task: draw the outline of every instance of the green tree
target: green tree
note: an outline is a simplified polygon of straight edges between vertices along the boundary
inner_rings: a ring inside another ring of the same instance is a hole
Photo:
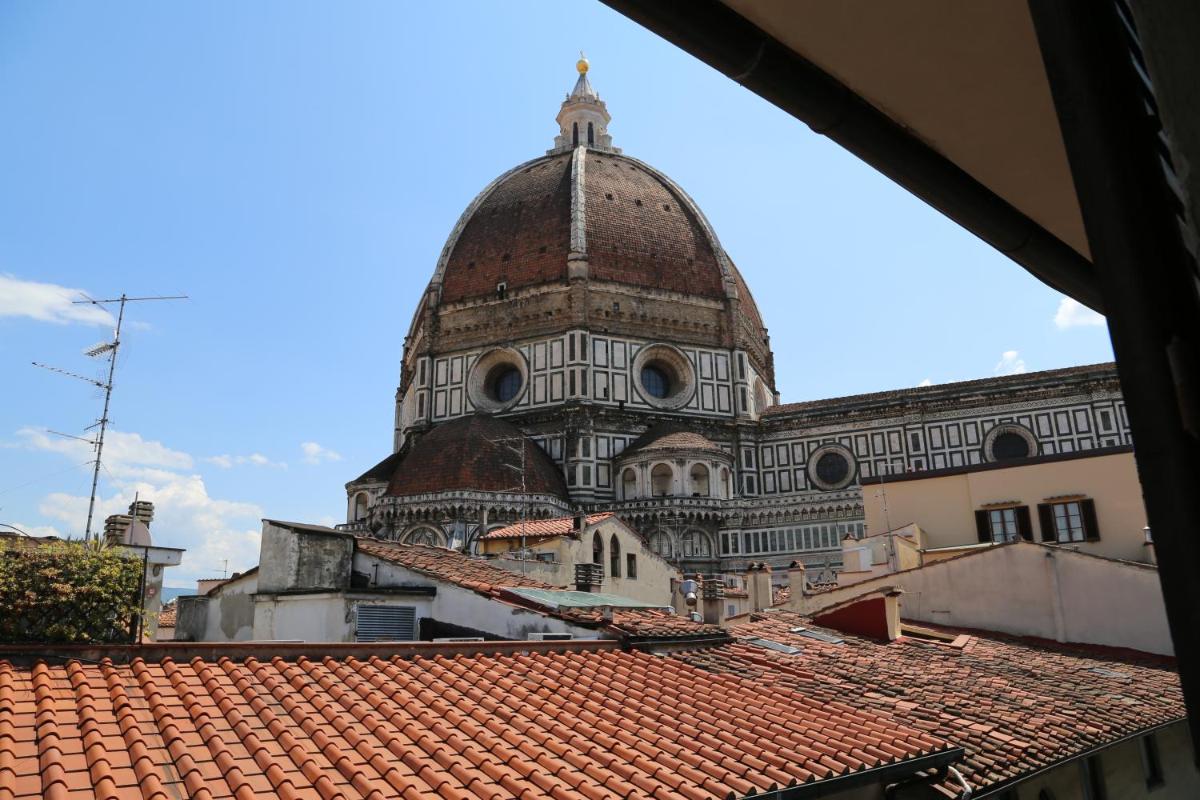
[[[117,549],[77,542],[34,543],[20,539],[0,545],[0,615],[0,643],[79,643],[128,641],[131,621],[140,611],[140,583],[143,567],[141,559],[129,557]]]

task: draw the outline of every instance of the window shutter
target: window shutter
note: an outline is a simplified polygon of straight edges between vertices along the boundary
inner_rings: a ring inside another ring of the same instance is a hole
[[[1046,542],[1053,542],[1057,539],[1054,527],[1051,504],[1045,503],[1037,505],[1038,510],[1039,522],[1041,530],[1041,541]]]
[[[1020,506],[1015,509],[1015,513],[1018,532],[1021,539],[1027,541],[1033,541],[1033,536],[1030,512],[1028,506]]]
[[[975,515],[979,543],[990,543],[992,540],[990,525],[987,511],[983,510],[976,510]]]
[[[1098,541],[1100,538],[1098,523],[1094,500],[1090,499],[1080,501],[1086,541]]]

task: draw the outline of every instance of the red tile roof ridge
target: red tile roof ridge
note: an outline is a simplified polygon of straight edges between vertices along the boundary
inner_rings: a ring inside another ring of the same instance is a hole
[[[569,534],[574,531],[576,516],[571,515],[544,519],[530,520],[515,523],[486,533],[480,538],[487,539],[516,538],[523,535],[527,537],[549,538]],[[594,525],[614,516],[614,512],[597,512],[586,515],[586,524]]]
[[[495,640],[480,642],[291,642],[265,641],[195,642],[178,641],[148,642],[140,644],[76,644],[4,645],[0,646],[0,666],[31,666],[40,662],[60,660],[65,662],[96,663],[106,659],[115,665],[128,664],[139,659],[154,663],[166,658],[181,660],[260,657],[272,658],[277,656],[289,661],[305,657],[334,657],[384,655],[408,659],[421,657],[490,654],[500,655],[517,652],[581,651],[618,649],[620,644],[616,640],[578,639],[562,641],[513,640]]]

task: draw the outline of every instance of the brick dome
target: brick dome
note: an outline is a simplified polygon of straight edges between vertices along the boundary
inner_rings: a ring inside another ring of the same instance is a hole
[[[513,494],[520,483],[520,472],[505,465],[519,466],[520,453],[514,438],[519,437],[525,450],[526,490],[530,495],[545,495],[568,501],[569,494],[560,470],[541,448],[510,423],[490,415],[476,414],[459,418],[436,426],[418,438],[407,450],[397,454],[399,458],[390,477],[387,492],[391,496],[404,496],[453,491],[481,491]]]
[[[495,296],[500,283],[510,293],[525,287],[569,281],[569,262],[586,263],[587,279],[716,299],[737,296],[744,330],[760,340],[766,334],[750,291],[695,203],[674,182],[647,164],[614,151],[579,147],[549,154],[520,165],[494,181],[467,208],[444,246],[434,278],[442,304]]]

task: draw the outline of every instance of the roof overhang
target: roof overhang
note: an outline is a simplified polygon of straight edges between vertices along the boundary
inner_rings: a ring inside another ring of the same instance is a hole
[[[602,0],[830,138],[1008,256],[1045,283],[1100,311],[1100,293],[1092,268],[1079,203],[1029,8],[1026,3],[961,3],[954,0],[888,4],[857,0],[831,3],[806,0],[702,0],[672,4],[656,0]]]

